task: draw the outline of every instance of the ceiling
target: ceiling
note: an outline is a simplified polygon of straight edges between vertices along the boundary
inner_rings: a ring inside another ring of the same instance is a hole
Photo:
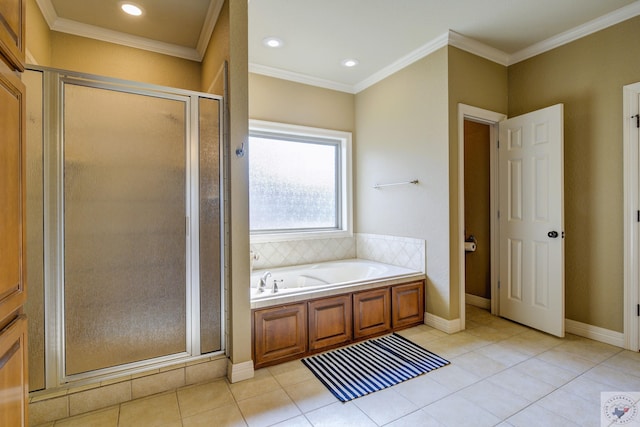
[[[505,65],[515,63],[640,14],[640,0],[323,0],[248,0],[250,71],[338,90],[355,93],[448,43]],[[119,0],[36,0],[52,29],[155,51],[194,60],[201,60],[224,0],[132,0],[146,12],[142,17],[135,18],[124,15],[118,10]],[[285,42],[281,48],[267,48],[262,40],[271,35]],[[349,69],[340,64],[347,58],[358,59],[358,65]]]

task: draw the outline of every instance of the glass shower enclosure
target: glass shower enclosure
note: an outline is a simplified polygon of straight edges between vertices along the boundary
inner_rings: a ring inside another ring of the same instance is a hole
[[[27,87],[40,98],[28,104],[27,148],[32,160],[29,164],[28,201],[36,214],[30,216],[28,269],[33,270],[30,292],[34,303],[26,306],[31,319],[31,390],[56,387],[77,380],[101,378],[224,351],[222,304],[223,258],[222,177],[222,97],[213,95],[43,68],[33,67],[24,74]]]

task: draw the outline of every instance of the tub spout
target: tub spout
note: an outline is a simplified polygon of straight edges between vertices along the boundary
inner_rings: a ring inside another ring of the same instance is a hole
[[[283,281],[283,279],[278,280],[274,279],[273,282],[272,294],[273,293],[277,293],[279,289],[278,286],[278,281],[281,285]]]
[[[272,276],[271,272],[267,271],[262,276],[259,283],[258,292],[263,293],[267,285],[267,282],[268,278]]]

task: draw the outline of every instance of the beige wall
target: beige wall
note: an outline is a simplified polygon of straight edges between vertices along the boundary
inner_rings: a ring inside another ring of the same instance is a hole
[[[449,47],[448,81],[449,93],[448,103],[449,113],[450,185],[450,200],[451,278],[451,319],[459,318],[460,281],[465,279],[459,277],[459,263],[465,261],[460,259],[460,250],[459,245],[463,242],[464,236],[459,236],[458,215],[458,104],[465,104],[499,113],[506,113],[508,96],[507,68],[503,66],[454,47]]]
[[[26,26],[28,30],[25,35],[26,39],[26,49],[33,59],[27,58],[27,63],[31,63],[35,59],[36,65],[49,66],[51,59],[51,48],[50,31],[48,25],[43,16],[35,0],[27,0],[26,5]]]
[[[229,201],[230,225],[229,230],[230,260],[227,260],[230,277],[231,294],[229,298],[230,316],[231,320],[227,326],[229,337],[229,353],[234,366],[230,373],[230,380],[235,382],[253,375],[251,344],[250,283],[249,246],[248,157],[235,157],[235,151],[248,139],[248,14],[246,1],[229,1],[229,92],[228,96],[229,124],[228,135],[231,154],[229,160],[228,186],[231,196]]]
[[[465,253],[465,292],[469,294],[489,299],[491,298],[490,280],[491,264],[490,204],[490,153],[491,145],[489,125],[465,120],[464,125],[464,210],[465,238],[473,235],[477,243],[476,251]]]
[[[622,86],[640,81],[640,56],[637,51],[640,38],[640,16],[620,24],[509,67],[509,116],[514,116],[558,103],[564,103],[565,121],[564,173],[565,179],[565,230],[566,318],[620,332],[623,330],[623,229]]]
[[[427,311],[443,318],[450,319],[449,202],[449,158],[447,69],[448,49],[443,48],[355,95],[357,141],[354,159],[356,172],[355,203],[357,210],[355,226],[357,232],[383,234],[425,239],[427,243]],[[372,188],[377,183],[390,183],[418,179],[420,184],[377,189]]]
[[[200,63],[170,56],[63,33],[51,31],[51,67],[92,74],[160,85],[192,90],[200,90]]]
[[[224,63],[229,60],[229,52],[230,48],[229,39],[229,28],[230,24],[229,7],[229,2],[225,1],[219,15],[211,38],[204,55],[201,68],[201,91],[220,95],[224,95]]]
[[[249,74],[249,117],[254,119],[331,129],[351,132],[355,131],[355,97],[351,94],[297,83],[256,74]]]

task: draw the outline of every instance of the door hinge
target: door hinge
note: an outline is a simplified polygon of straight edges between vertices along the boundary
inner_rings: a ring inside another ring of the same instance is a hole
[[[501,283],[502,282],[498,281],[498,289],[500,289]]]
[[[638,210],[637,213],[637,222],[640,222],[640,210]]]
[[[500,147],[500,141],[499,140],[495,141],[497,142],[497,149],[501,148]]]
[[[498,209],[497,214],[497,218],[500,219],[500,212]]]
[[[640,317],[640,304],[637,304],[637,316]]]
[[[637,114],[631,117],[632,119],[635,118],[636,120],[636,127],[639,128],[640,128],[640,114]]]

